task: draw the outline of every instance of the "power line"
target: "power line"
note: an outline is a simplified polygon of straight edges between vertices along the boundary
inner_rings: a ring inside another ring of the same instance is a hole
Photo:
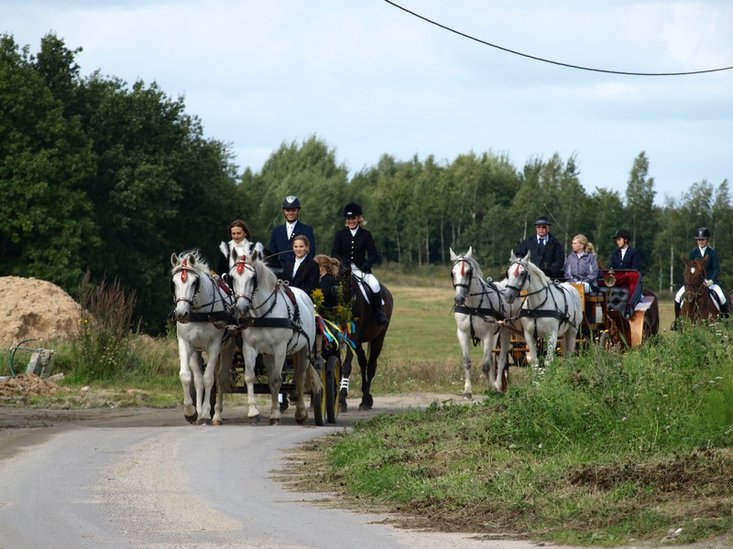
[[[733,69],[733,66],[729,66],[711,69],[683,72],[659,72],[655,73],[626,71],[603,69],[578,65],[556,61],[524,53],[491,43],[442,24],[410,10],[390,0],[383,0],[388,4],[426,22],[460,36],[487,46],[509,53],[537,61],[574,69],[595,72],[610,74],[634,76],[685,76],[727,71]]]

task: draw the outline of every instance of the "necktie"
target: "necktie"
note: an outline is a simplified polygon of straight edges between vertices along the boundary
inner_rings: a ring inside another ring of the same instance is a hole
[[[545,247],[545,240],[544,238],[540,238],[539,241],[539,247],[540,251],[543,251]]]

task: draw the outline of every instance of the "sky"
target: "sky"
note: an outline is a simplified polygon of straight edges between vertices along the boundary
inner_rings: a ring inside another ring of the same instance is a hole
[[[399,6],[479,40],[472,40],[415,17],[384,0],[129,0],[0,0],[0,31],[36,53],[43,35],[54,32],[69,49],[84,48],[76,58],[83,76],[96,72],[128,82],[156,83],[171,98],[183,97],[187,113],[201,119],[205,136],[228,144],[240,171],[249,166],[255,173],[282,144],[300,143],[314,136],[324,141],[351,175],[377,164],[383,153],[400,160],[433,158],[445,166],[463,153],[506,155],[519,171],[529,160],[575,157],[581,183],[589,194],[601,187],[624,195],[633,161],[644,150],[659,202],[681,198],[691,185],[704,181],[716,187],[733,176],[733,70],[683,76],[633,76],[575,69],[514,54],[479,42],[566,64],[619,72],[668,73],[700,71],[733,66],[733,3],[726,0],[687,1],[581,0],[394,0]]]

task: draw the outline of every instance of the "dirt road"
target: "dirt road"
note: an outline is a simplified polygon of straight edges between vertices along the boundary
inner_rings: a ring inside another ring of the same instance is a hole
[[[33,547],[238,548],[326,548],[342,546],[358,549],[404,547],[473,549],[499,547],[517,549],[536,546],[531,543],[500,540],[480,540],[467,535],[414,532],[398,529],[385,523],[388,516],[339,510],[337,506],[317,504],[325,495],[288,492],[273,476],[285,463],[286,451],[313,438],[348,428],[354,422],[379,413],[398,413],[410,406],[424,406],[431,402],[458,399],[452,395],[415,394],[377,399],[377,408],[369,413],[351,412],[340,416],[338,427],[297,426],[288,413],[281,426],[249,425],[243,406],[225,410],[226,424],[220,427],[186,425],[181,410],[107,409],[60,411],[0,408],[0,547],[4,549]]]

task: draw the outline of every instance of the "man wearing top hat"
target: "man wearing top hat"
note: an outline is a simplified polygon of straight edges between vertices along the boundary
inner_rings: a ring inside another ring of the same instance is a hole
[[[564,277],[563,269],[565,260],[565,256],[563,248],[559,241],[550,233],[551,222],[543,217],[539,217],[535,223],[536,235],[531,236],[521,242],[515,253],[518,257],[523,257],[530,251],[530,261],[539,267],[548,278],[557,279]]]

